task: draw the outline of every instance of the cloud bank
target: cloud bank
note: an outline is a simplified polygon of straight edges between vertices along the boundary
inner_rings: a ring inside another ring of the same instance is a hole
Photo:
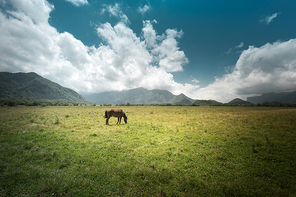
[[[250,46],[248,49],[243,51],[238,60],[232,72],[216,79],[215,82],[204,88],[199,89],[195,95],[202,98],[211,99],[215,98],[217,101],[228,102],[234,98],[240,97],[245,99],[247,96],[256,95],[269,92],[296,91],[296,39],[292,39],[284,42],[278,41],[272,44],[268,43],[261,47]]]

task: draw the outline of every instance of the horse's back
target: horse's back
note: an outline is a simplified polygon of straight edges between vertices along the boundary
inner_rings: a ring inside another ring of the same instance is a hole
[[[116,117],[122,117],[125,113],[120,109],[110,109],[105,112],[107,112],[109,117],[113,116]]]
[[[124,112],[120,109],[110,109],[108,110],[106,111],[108,112]]]

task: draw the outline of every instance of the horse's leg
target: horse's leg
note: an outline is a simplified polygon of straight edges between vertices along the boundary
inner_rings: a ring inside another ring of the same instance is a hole
[[[107,117],[106,121],[106,125],[108,125],[108,121],[110,117]]]
[[[119,122],[119,118],[118,116],[118,120],[117,125]]]
[[[119,119],[119,124],[121,124],[121,121],[122,117],[117,118]]]

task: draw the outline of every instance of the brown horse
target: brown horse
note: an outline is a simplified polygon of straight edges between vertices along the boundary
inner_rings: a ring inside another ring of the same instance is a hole
[[[117,124],[119,123],[120,125],[121,121],[122,117],[123,117],[126,124],[127,124],[127,117],[124,112],[120,109],[116,110],[117,109],[110,109],[105,111],[105,114],[104,118],[108,118],[106,120],[106,125],[110,124],[108,122],[110,118],[110,117],[114,116],[112,117],[118,117],[118,121]]]

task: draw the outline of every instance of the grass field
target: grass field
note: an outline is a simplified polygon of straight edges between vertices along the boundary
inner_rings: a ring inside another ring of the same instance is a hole
[[[183,196],[296,196],[296,108],[219,107],[122,107],[128,117],[128,124],[116,125],[117,119],[112,117],[109,121],[110,126],[106,125],[103,117],[106,107],[0,107],[0,196]]]

